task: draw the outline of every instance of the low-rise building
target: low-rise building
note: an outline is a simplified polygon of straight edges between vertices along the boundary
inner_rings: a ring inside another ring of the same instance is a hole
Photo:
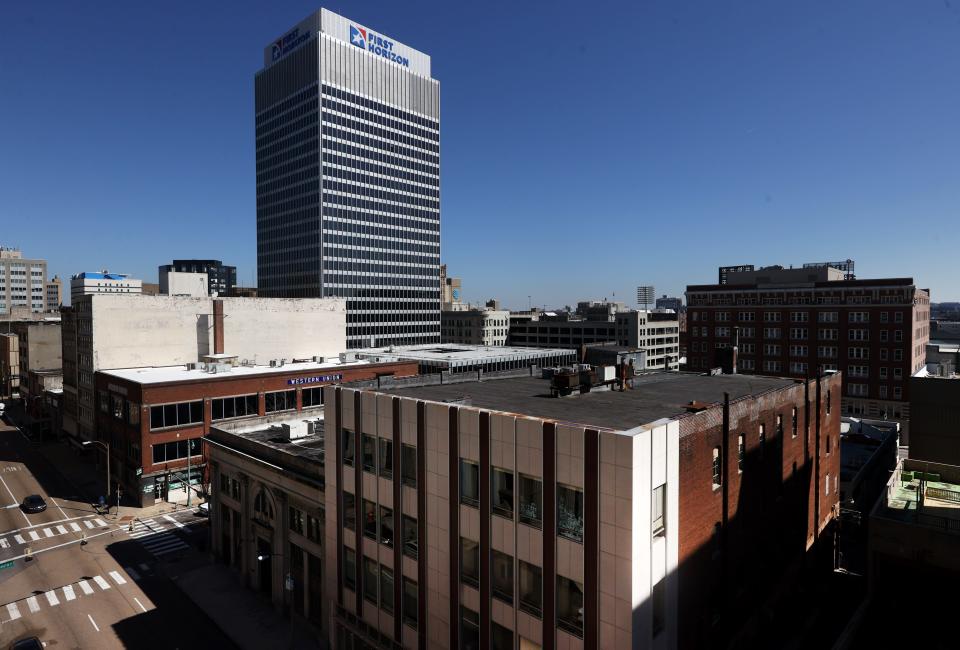
[[[445,344],[460,344],[490,346],[505,346],[508,338],[510,314],[509,310],[503,310],[491,308],[489,302],[487,307],[483,308],[460,309],[441,312],[441,342]]]
[[[14,397],[19,397],[20,377],[20,370],[19,336],[11,331],[7,332],[0,332],[0,397],[7,399]]]
[[[939,341],[926,344],[926,366],[927,374],[938,376],[949,376],[955,373],[960,373],[960,342],[949,342]]]
[[[0,246],[0,315],[10,315],[17,311],[24,311],[41,314],[46,308],[47,260],[24,258],[21,249]]]
[[[954,465],[960,465],[960,374],[951,374],[944,376],[919,376],[910,378],[911,435],[908,454],[910,458]]]
[[[174,259],[171,264],[163,265],[158,268],[161,288],[164,276],[170,273],[205,274],[206,286],[203,294],[211,297],[236,295],[232,293],[237,283],[237,271],[235,266],[225,265],[221,260],[205,259]]]
[[[380,362],[402,360],[418,362],[420,374],[438,373],[452,376],[473,373],[487,374],[529,368],[534,365],[541,368],[571,365],[577,361],[576,351],[567,349],[542,349],[499,346],[490,348],[478,345],[453,344],[447,345],[435,345],[392,346],[384,348],[367,348],[354,351],[357,358]]]
[[[51,312],[58,312],[63,301],[63,283],[59,276],[55,276],[47,282],[45,294],[46,298],[46,311]]]
[[[83,296],[98,294],[142,294],[142,280],[131,278],[126,274],[114,273],[104,270],[97,272],[84,272],[76,274],[71,277],[71,304],[76,304],[77,299]]]
[[[183,272],[170,270],[161,266],[159,280],[159,295],[186,296],[201,298],[209,295],[209,281],[206,273]]]

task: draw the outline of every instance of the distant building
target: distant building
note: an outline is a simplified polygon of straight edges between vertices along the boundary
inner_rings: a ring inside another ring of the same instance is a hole
[[[151,283],[143,282],[141,286],[143,295],[155,296],[160,295],[160,287],[159,283]]]
[[[945,376],[917,376],[910,379],[910,397],[911,429],[909,451],[909,458],[951,465],[960,465],[960,373]]]
[[[576,351],[563,349],[541,349],[459,344],[445,345],[393,346],[385,348],[368,348],[355,351],[357,358],[380,363],[390,361],[402,360],[419,362],[419,374],[445,373],[449,375],[459,375],[469,373],[494,373],[522,369],[528,369],[532,366],[543,368],[568,365],[576,361]]]
[[[158,269],[162,293],[163,279],[165,274],[173,272],[195,274],[201,273],[206,274],[207,284],[207,295],[224,297],[230,295],[237,282],[237,272],[235,266],[224,265],[220,260],[179,259],[173,260],[172,264],[162,265]]]
[[[925,368],[925,347],[929,337],[929,291],[918,287],[911,278],[868,279],[847,280],[848,272],[827,266],[788,269],[778,266],[727,274],[727,284],[688,286],[686,292],[688,315],[688,368],[703,371],[718,365],[721,350],[737,347],[737,372],[802,378],[818,373],[818,369],[842,371],[844,387],[843,414],[900,421],[904,440],[909,442],[909,377]]]
[[[95,294],[77,298],[71,306],[63,309],[64,429],[73,441],[94,439],[96,406],[94,372],[119,368],[174,365],[198,362],[207,356],[227,353],[259,365],[274,360],[336,355],[346,347],[344,302],[339,299],[292,299],[200,298],[111,294]]]
[[[78,298],[88,295],[101,294],[142,294],[142,280],[131,278],[127,274],[111,273],[105,270],[98,272],[82,272],[71,277],[71,304],[75,303]]]
[[[12,331],[18,336],[19,370],[20,377],[19,384],[21,397],[29,408],[31,400],[41,400],[44,388],[57,386],[43,386],[31,392],[30,372],[35,371],[62,372],[62,358],[61,325],[60,318],[41,321],[20,321],[12,324]]]
[[[462,303],[462,286],[461,279],[447,276],[447,264],[441,264],[440,269],[441,305],[442,311],[455,311],[463,308]]]
[[[8,399],[15,396],[19,397],[20,376],[19,363],[20,356],[19,351],[19,338],[17,334],[12,332],[0,332],[0,399]]]
[[[506,345],[509,332],[510,313],[506,310],[497,309],[498,301],[490,301],[484,309],[477,308],[445,310],[441,313],[441,343],[465,344],[491,346],[501,346]]]
[[[227,297],[251,297],[255,298],[258,297],[258,289],[255,287],[243,287],[235,286],[227,295]]]
[[[856,509],[866,518],[878,498],[897,461],[900,426],[898,422],[850,417],[843,417],[841,425],[840,451],[841,455],[840,498],[842,508]]]
[[[658,309],[670,309],[674,311],[678,314],[685,311],[685,308],[683,298],[677,297],[669,297],[664,294],[659,298],[656,299],[655,306]]]
[[[960,341],[960,321],[937,320],[931,322],[931,338],[942,341]]]
[[[187,272],[171,271],[161,266],[159,279],[160,295],[186,296],[199,298],[218,294],[209,292],[208,274],[202,272]]]
[[[21,250],[14,248],[0,247],[0,315],[8,315],[19,309],[38,313],[47,310],[46,292],[47,288],[47,260],[23,258]]]
[[[54,312],[58,311],[63,301],[63,284],[59,276],[55,276],[46,283],[46,311],[50,312]]]
[[[944,342],[928,343],[926,346],[926,368],[928,374],[936,376],[949,376],[955,373],[960,373],[960,341],[956,342]]]

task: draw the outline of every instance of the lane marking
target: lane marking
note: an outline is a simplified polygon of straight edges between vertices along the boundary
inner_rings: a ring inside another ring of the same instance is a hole
[[[19,610],[16,603],[9,603],[7,606],[7,610],[10,617],[10,621],[18,619],[21,617]]]
[[[88,614],[88,618],[90,621],[92,625],[97,632],[100,632],[100,629],[90,614]]]
[[[169,515],[164,515],[164,518],[172,523],[179,528],[184,528],[187,526],[174,518]]]
[[[94,528],[94,524],[89,520],[84,520],[83,522],[85,526],[89,529],[93,529]]]
[[[5,534],[15,533],[23,531],[27,531],[31,529],[43,526],[50,526],[56,524],[74,521],[78,521],[87,518],[93,517],[95,515],[83,515],[81,516],[48,522],[43,522],[26,526],[21,528],[8,530],[2,532]]]
[[[74,590],[72,585],[67,585],[62,588],[65,597],[67,601],[73,601],[76,597]]]
[[[56,606],[60,604],[60,602],[56,595],[55,590],[51,590],[44,593],[51,607],[52,606]]]
[[[88,542],[93,539],[105,535],[112,535],[117,531],[114,529],[108,529],[101,532],[85,536],[85,539],[76,539],[42,548],[33,551],[31,555],[34,556],[60,548],[80,543],[84,541]],[[21,559],[26,557],[29,555],[25,553],[18,556],[7,558],[3,561],[12,561]]]
[[[56,500],[51,497],[50,499],[58,509],[61,513],[61,515],[65,518],[67,518],[67,515],[59,505],[56,501]]]
[[[139,573],[132,567],[124,567],[124,569],[129,576],[135,581],[139,581],[141,577]]]
[[[35,531],[30,531],[29,534],[31,540],[36,541],[40,540],[40,535]]]
[[[26,602],[31,613],[35,613],[40,610],[40,606],[35,596],[32,596],[28,598],[27,597]]]
[[[14,538],[17,543],[22,545],[26,543],[24,539],[21,535],[17,534],[13,536],[15,537]]]
[[[13,494],[9,487],[0,475],[0,481],[3,485],[10,496],[14,504],[18,504],[19,502]],[[28,523],[28,527],[30,525],[30,521],[22,510],[20,510],[20,513]]]
[[[0,548],[8,548],[11,546],[10,545],[6,538],[0,538]]]
[[[120,574],[120,573],[114,570],[109,572],[109,574],[118,585],[122,585],[128,583]]]
[[[93,520],[98,526],[103,527],[108,525],[108,523],[99,518]]]
[[[96,584],[103,590],[107,590],[111,588],[110,584],[101,576],[97,574],[93,579]]]
[[[94,593],[93,589],[86,580],[79,580],[78,584],[85,595],[90,595]]]
[[[65,534],[67,533],[67,529],[62,525],[59,525],[56,527],[59,534]]]
[[[143,612],[147,612],[147,610],[139,600],[135,597],[133,599],[141,609]]]
[[[71,529],[75,532],[80,532],[81,530],[80,526],[76,523],[71,521],[70,525]]]
[[[44,530],[43,528],[43,532],[46,537],[53,537],[54,535],[53,531],[49,528],[45,528]]]

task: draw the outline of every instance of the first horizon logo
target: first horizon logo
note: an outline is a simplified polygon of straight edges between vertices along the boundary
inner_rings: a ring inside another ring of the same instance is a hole
[[[393,50],[394,42],[376,34],[370,30],[352,25],[350,25],[350,41],[353,45],[376,55],[381,56],[406,67],[409,67],[409,59],[397,54]]]

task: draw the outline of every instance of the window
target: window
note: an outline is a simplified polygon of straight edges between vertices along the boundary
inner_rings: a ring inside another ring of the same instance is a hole
[[[463,650],[480,650],[479,627],[479,614],[472,610],[461,605],[460,642],[460,648]]]
[[[417,486],[417,454],[416,447],[404,444],[401,447],[401,484],[416,488]]]
[[[475,587],[479,587],[479,546],[478,542],[461,537],[461,581],[465,584]]]
[[[498,624],[492,620],[491,625],[491,650],[514,650],[514,635],[513,631]]]
[[[765,425],[760,423],[758,431],[758,435],[759,457],[761,461],[764,459],[765,445]]]
[[[492,550],[492,592],[494,597],[512,605],[513,601],[513,559],[511,556],[496,550]]]
[[[821,328],[818,332],[818,338],[825,341],[835,341],[839,340],[838,329],[827,329]]]
[[[826,453],[828,456],[831,452],[831,439],[830,435],[826,435],[825,441],[826,443]]]
[[[830,476],[828,473],[825,477],[825,485],[824,494],[829,496],[830,492]]]
[[[903,350],[901,349],[895,349],[894,351],[893,360],[896,361],[902,361],[903,359]]]
[[[848,329],[848,339],[851,341],[869,341],[869,329]]]
[[[902,380],[903,378],[903,369],[898,367],[893,369],[893,376],[894,380]]]
[[[376,506],[373,502],[363,499],[363,516],[364,520],[363,525],[363,535],[371,539],[378,540],[377,527]]]
[[[803,323],[808,322],[809,318],[809,312],[802,312],[794,311],[790,313],[791,322],[798,323]]]
[[[288,509],[289,522],[288,522],[290,530],[302,535],[304,531],[304,513],[298,509],[291,506]]]
[[[764,313],[764,322],[781,322],[781,312],[772,312],[768,311]]]
[[[198,456],[201,452],[201,438],[192,438],[194,439],[174,441],[167,443],[160,443],[152,445],[152,463],[158,464],[185,459],[189,456]]]
[[[764,338],[781,338],[781,328],[764,328],[763,333]]]
[[[514,499],[513,482],[514,477],[512,472],[496,468],[492,468],[491,473],[491,505],[493,513],[511,519],[513,518]]]
[[[519,569],[518,581],[519,597],[519,609],[537,617],[542,617],[542,569],[519,559],[518,563]]]
[[[230,483],[230,479],[227,475],[221,474],[220,477],[220,489],[221,493],[225,495],[229,495]]]
[[[855,397],[866,397],[868,394],[868,384],[850,383],[847,385],[848,391],[848,395]]]
[[[542,482],[538,479],[520,474],[518,475],[519,483],[519,520],[523,523],[539,528],[542,526]]]
[[[881,348],[880,351],[880,360],[883,361],[887,361],[889,358],[889,352],[887,348]]]
[[[779,356],[781,353],[781,346],[776,344],[764,344],[764,354],[772,356]]]
[[[828,415],[831,413],[832,403],[832,396],[830,391],[828,390],[826,393],[826,412]]]
[[[805,362],[791,362],[789,368],[790,366],[790,374],[806,375],[808,368],[808,364]]]
[[[343,581],[345,586],[351,590],[356,591],[356,552],[348,547],[343,547]]]
[[[557,525],[558,535],[582,543],[583,539],[583,492],[579,489],[558,484],[557,489]]]
[[[848,322],[853,323],[870,323],[869,312],[848,312]]]
[[[556,614],[558,627],[578,637],[583,637],[583,588],[582,584],[562,576],[557,575],[557,610]]]
[[[393,571],[385,566],[381,565],[380,570],[380,608],[389,614],[393,614],[394,608],[394,596],[393,592],[394,578]]]
[[[894,399],[898,399],[896,400],[902,399],[902,387],[898,386],[894,386],[893,393]]]
[[[880,331],[880,342],[881,342],[885,343],[889,341],[889,331],[884,329]]]
[[[307,517],[307,538],[317,543],[321,542],[322,535],[321,522],[321,518],[316,518],[309,515]]]
[[[462,459],[460,461],[460,499],[461,503],[475,507],[479,507],[479,473],[478,464]]]
[[[302,389],[301,396],[302,407],[315,406],[324,405],[323,390],[322,386],[321,387],[313,388]]]
[[[740,434],[738,437],[738,471],[742,472],[744,464],[745,452],[745,434]]]
[[[362,434],[361,439],[361,444],[362,464],[363,470],[372,473],[376,473],[376,439],[370,435]]]
[[[879,387],[879,397],[882,399],[887,399],[888,397],[888,387],[884,385],[883,385]]]
[[[807,328],[790,328],[790,338],[793,339],[804,340],[808,338],[808,332]]]
[[[203,402],[199,400],[191,402],[151,406],[151,430],[157,429],[191,425],[203,422]]]
[[[356,508],[355,496],[351,493],[344,491],[343,494],[343,527],[350,530],[356,530]]]
[[[354,466],[355,448],[355,437],[353,432],[347,429],[343,429],[342,436],[342,442],[343,464],[349,466]]]
[[[403,578],[403,621],[405,625],[408,625],[414,629],[417,629],[417,583],[409,578]]]
[[[407,515],[402,515],[403,553],[416,560],[418,556],[418,520]]]
[[[363,565],[363,594],[365,599],[377,605],[378,599],[378,569],[377,562],[369,558],[364,558]]]
[[[793,406],[792,410],[791,427],[792,427],[791,434],[793,438],[796,438],[798,434],[798,415],[797,408]]]
[[[897,323],[902,323],[904,319],[904,317],[902,312],[895,312],[894,315],[894,322]]]
[[[664,517],[666,501],[665,483],[653,489],[652,494],[652,505],[651,509],[652,529],[652,536],[658,536],[663,535],[665,531],[664,521]]]
[[[384,506],[379,506],[380,542],[388,547],[392,547],[394,543],[394,536],[393,513],[392,509]]]
[[[665,629],[666,613],[665,579],[662,579],[654,586],[652,595],[653,615],[653,636],[656,637]]]
[[[258,397],[256,394],[215,399],[211,400],[212,414],[213,421],[258,414]]]
[[[279,411],[296,409],[296,390],[272,392],[265,393],[265,412],[269,413]]]
[[[390,439],[379,438],[379,475],[384,478],[392,479],[393,473],[393,443]]]
[[[903,340],[903,331],[901,330],[895,330],[894,333],[894,342],[902,342]]]

